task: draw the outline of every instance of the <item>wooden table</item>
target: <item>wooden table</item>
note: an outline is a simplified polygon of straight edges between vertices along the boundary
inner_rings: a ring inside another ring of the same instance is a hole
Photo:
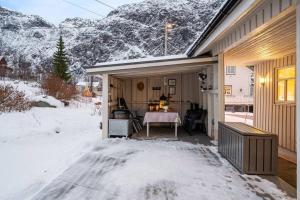
[[[149,137],[150,122],[151,123],[156,123],[154,122],[165,123],[174,123],[175,125],[175,136],[177,139],[177,130],[178,124],[180,124],[181,123],[179,115],[179,113],[175,112],[146,112],[143,123],[144,125],[147,124],[147,137]]]

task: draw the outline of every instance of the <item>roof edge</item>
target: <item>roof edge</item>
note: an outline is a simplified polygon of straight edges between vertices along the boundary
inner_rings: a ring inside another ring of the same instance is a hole
[[[186,54],[183,54],[179,55],[167,56],[153,57],[143,58],[124,60],[114,61],[108,62],[98,63],[90,67],[85,68],[85,69],[89,69],[103,67],[121,66],[125,65],[129,65],[142,64],[160,62],[169,61],[180,60],[189,59]]]
[[[196,40],[189,48],[186,53],[186,54],[188,57],[192,57],[196,51],[199,46],[205,41],[214,30],[217,26],[219,26],[225,17],[229,15],[241,2],[241,0],[227,0],[223,5],[216,15],[215,15],[209,23],[205,28],[201,35]]]

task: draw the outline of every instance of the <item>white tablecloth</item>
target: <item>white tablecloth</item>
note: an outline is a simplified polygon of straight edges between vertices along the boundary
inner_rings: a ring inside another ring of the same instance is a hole
[[[179,115],[179,113],[175,112],[146,112],[143,123],[144,125],[150,122],[163,122],[176,123],[180,124],[181,122]]]

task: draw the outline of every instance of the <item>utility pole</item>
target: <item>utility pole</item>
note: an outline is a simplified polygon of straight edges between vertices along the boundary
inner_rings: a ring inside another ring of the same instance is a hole
[[[167,56],[168,54],[168,33],[174,28],[175,24],[170,23],[169,24],[167,20],[165,23],[164,31],[165,29],[165,43],[164,48],[165,46],[164,51],[165,49],[164,55]]]

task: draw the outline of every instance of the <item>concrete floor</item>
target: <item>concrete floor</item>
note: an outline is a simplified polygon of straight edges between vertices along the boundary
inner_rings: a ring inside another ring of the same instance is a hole
[[[281,179],[274,177],[272,181],[277,185],[270,184],[264,177],[242,175],[230,165],[230,163],[220,158],[214,146],[200,144],[196,145],[187,142],[173,141],[170,137],[164,141],[161,137],[160,139],[147,140],[127,139],[114,139],[106,140],[100,143],[93,148],[45,187],[32,199],[35,200],[74,200],[72,199],[107,200],[140,199],[150,200],[167,199],[172,200],[179,199],[241,199],[245,200],[260,199],[288,199],[291,195],[289,190],[279,190],[275,187],[285,185],[285,182],[279,182]],[[193,135],[189,140],[193,142],[205,143],[209,140],[203,135]],[[181,138],[186,139],[183,134]]]
[[[214,145],[210,142],[210,138],[205,134],[201,134],[200,132],[193,132],[190,136],[182,127],[178,127],[178,138],[175,138],[175,129],[167,126],[165,127],[159,127],[151,126],[150,129],[149,133],[150,137],[148,139],[146,132],[146,128],[142,128],[144,129],[138,134],[133,134],[132,137],[134,139],[139,139],[143,140],[152,139],[158,139],[165,138],[169,140],[173,140],[171,139],[178,140],[188,142],[194,144]]]
[[[160,139],[164,138],[170,140],[175,139],[173,140],[178,140],[187,142],[195,144],[214,145],[206,134],[194,132],[191,136],[181,127],[178,127],[178,138],[174,138],[174,127],[167,126],[165,127],[157,127],[151,126],[149,132],[151,137],[147,138],[146,133],[146,127],[138,134],[133,134],[131,138],[136,139],[145,140],[149,139],[153,140],[154,139]],[[288,195],[296,199],[296,165],[288,161],[278,157],[278,176],[259,176],[270,181],[274,183],[279,188],[287,192]]]

